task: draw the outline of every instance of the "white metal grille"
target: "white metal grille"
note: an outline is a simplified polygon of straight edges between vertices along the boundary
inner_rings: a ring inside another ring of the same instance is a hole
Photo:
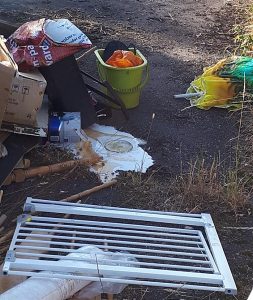
[[[40,277],[53,277],[82,279],[96,281],[132,284],[213,291],[220,291],[229,294],[236,294],[236,287],[210,214],[196,214],[174,213],[138,210],[61,202],[28,198],[24,207],[25,212],[40,213],[36,215],[23,215],[19,220],[3,268],[4,274],[16,274]],[[91,245],[103,250],[104,259],[85,259],[86,264],[76,265],[59,265],[59,260],[74,261],[82,261],[81,258],[67,256],[86,245]],[[111,258],[112,252],[116,255],[122,255],[121,251],[126,251],[137,259],[128,266],[125,261],[117,260],[118,266]],[[64,218],[61,214],[69,214],[68,218]]]

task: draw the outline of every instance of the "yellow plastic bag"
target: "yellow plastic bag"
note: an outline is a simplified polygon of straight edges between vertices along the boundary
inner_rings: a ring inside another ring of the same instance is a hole
[[[191,99],[191,104],[199,108],[204,109],[208,109],[215,106],[223,107],[227,107],[235,95],[235,87],[228,78],[221,78],[217,76],[211,75],[209,76],[202,76],[198,78],[191,83],[191,87],[187,91],[187,93],[203,92],[203,96],[193,97]]]

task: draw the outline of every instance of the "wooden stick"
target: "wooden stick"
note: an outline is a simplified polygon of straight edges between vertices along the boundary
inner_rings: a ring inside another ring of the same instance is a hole
[[[116,179],[98,186],[92,188],[84,191],[77,194],[75,194],[60,201],[66,202],[76,200],[81,198],[85,196],[87,196],[93,193],[103,189],[111,186],[117,183]]]
[[[28,169],[26,170],[18,169],[13,171],[7,178],[4,183],[4,185],[7,185],[12,183],[13,182],[22,182],[29,178],[31,178],[37,176],[41,176],[59,172],[62,172],[78,165],[82,165],[89,166],[93,165],[101,161],[100,157],[95,158],[92,160],[88,159],[76,160],[72,160],[60,163],[44,166],[33,168]]]

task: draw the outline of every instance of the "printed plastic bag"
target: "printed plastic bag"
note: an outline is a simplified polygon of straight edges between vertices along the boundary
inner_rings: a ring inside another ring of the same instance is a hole
[[[14,32],[7,40],[7,47],[12,54],[15,61],[19,66],[19,70],[35,67],[48,66],[83,49],[92,47],[92,43],[86,35],[67,19],[60,19],[52,20],[43,18],[38,20],[25,23]]]

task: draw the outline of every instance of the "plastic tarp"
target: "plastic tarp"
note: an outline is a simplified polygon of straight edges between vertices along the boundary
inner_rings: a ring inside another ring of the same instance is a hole
[[[253,58],[244,56],[234,56],[219,61],[213,66],[204,69],[203,74],[195,79],[191,84],[187,91],[186,98],[190,99],[191,105],[203,109],[208,109],[212,107],[233,108],[241,108],[241,94],[244,89],[244,83],[246,88],[246,92],[251,93],[253,92]],[[193,94],[189,97],[187,97],[187,94]]]

